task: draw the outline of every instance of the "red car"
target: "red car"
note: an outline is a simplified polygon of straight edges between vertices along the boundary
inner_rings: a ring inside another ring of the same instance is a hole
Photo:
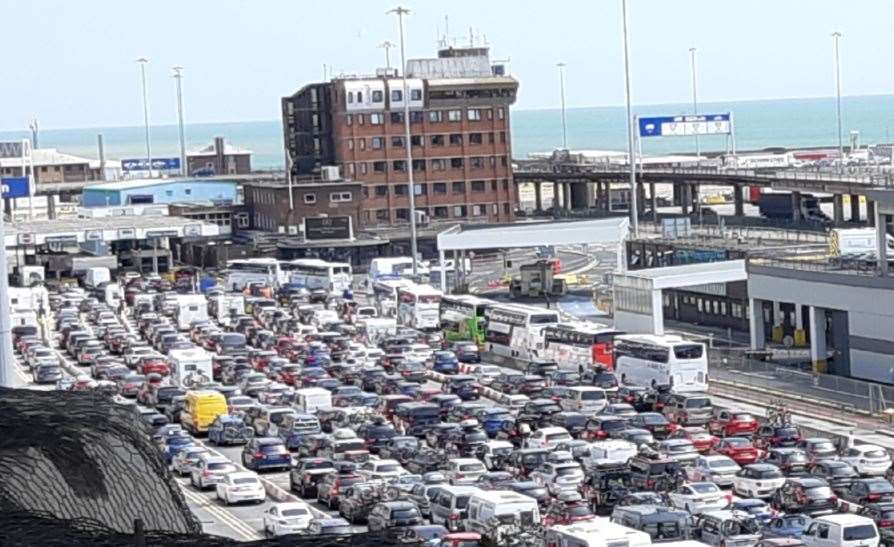
[[[279,337],[274,347],[275,351],[282,357],[288,357],[289,352],[291,348],[296,342],[293,338],[289,337]]]
[[[270,350],[262,350],[254,354],[251,359],[252,366],[256,371],[263,372],[265,371],[269,362],[270,358],[278,356],[277,352]]]
[[[153,374],[158,374],[166,377],[170,372],[170,367],[166,360],[161,356],[147,356],[141,358],[136,368],[139,373],[144,375]]]
[[[716,411],[715,415],[708,424],[708,429],[713,435],[722,436],[753,435],[757,430],[759,425],[757,420],[748,412],[741,411],[720,409]]]
[[[762,451],[755,447],[751,439],[744,437],[727,437],[719,441],[713,450],[717,453],[727,456],[741,466],[754,463],[761,457]]]
[[[670,435],[670,438],[688,439],[691,442],[698,452],[704,454],[713,449],[720,439],[712,435],[703,428],[698,426],[690,426],[679,428]]]
[[[473,532],[454,532],[441,537],[439,545],[442,547],[476,547],[480,545],[482,537],[481,534]]]
[[[279,381],[288,385],[292,386],[301,381],[301,367],[296,364],[291,364],[283,367],[279,372]]]
[[[583,500],[571,502],[557,503],[551,504],[546,510],[542,520],[544,526],[548,527],[554,525],[563,525],[595,518],[587,502]]]

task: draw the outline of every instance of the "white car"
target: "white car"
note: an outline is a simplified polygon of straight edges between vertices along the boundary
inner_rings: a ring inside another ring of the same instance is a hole
[[[469,370],[469,373],[477,378],[479,383],[486,386],[491,384],[495,378],[500,375],[502,371],[500,367],[493,365],[479,364],[477,365],[472,365]]]
[[[191,474],[196,467],[201,457],[211,453],[205,446],[189,446],[179,451],[172,459],[172,468],[175,473],[181,477],[184,477]]]
[[[507,461],[515,450],[514,446],[511,442],[502,440],[489,440],[484,446],[482,457],[486,467],[490,470],[499,470],[501,466],[497,465],[498,461],[502,463]]]
[[[574,439],[564,427],[552,426],[554,427],[545,427],[537,430],[530,434],[525,441],[525,448],[544,448],[554,450],[559,443],[570,441]]]
[[[687,469],[687,475],[688,479],[695,482],[702,481],[712,482],[721,487],[728,487],[732,485],[735,474],[739,472],[741,468],[737,463],[727,456],[721,455],[707,455],[705,456],[699,456],[695,461],[693,466]]]
[[[562,463],[546,462],[530,473],[531,480],[547,488],[552,495],[557,495],[561,492],[566,491],[577,491],[577,488],[585,481],[585,476],[581,466],[576,462],[572,461]]]
[[[486,465],[476,458],[458,458],[449,461],[447,469],[444,472],[451,484],[457,485],[472,484],[481,476],[487,472]]]
[[[865,444],[852,446],[846,449],[840,459],[853,467],[860,474],[866,476],[877,476],[884,475],[887,470],[892,464],[892,460],[887,451],[876,445]]]
[[[747,465],[733,476],[733,490],[737,495],[748,498],[759,498],[763,499],[771,497],[787,480],[777,466],[771,464],[759,463]]]
[[[368,481],[377,480],[387,480],[409,474],[396,460],[390,459],[384,459],[382,460],[370,460],[363,463],[357,470],[357,474],[363,477]]]
[[[415,343],[410,345],[409,351],[404,354],[405,358],[422,362],[426,362],[432,357],[433,353],[432,348],[425,344],[419,343]]]
[[[683,484],[675,491],[668,494],[673,507],[687,511],[693,516],[704,512],[727,509],[731,501],[731,496],[725,493],[715,484],[711,482],[695,482]]]
[[[530,400],[528,396],[521,394],[503,394],[502,401],[503,405],[512,410],[519,410],[523,408]]]
[[[123,356],[125,364],[132,368],[136,366],[142,356],[161,355],[148,345],[140,345],[138,346],[133,346],[126,350]]]
[[[259,503],[264,501],[266,497],[266,492],[263,485],[255,473],[246,471],[239,471],[227,474],[220,482],[216,484],[216,496],[227,505],[242,502],[250,501]]]
[[[692,442],[686,439],[669,439],[660,442],[658,446],[658,451],[665,454],[671,459],[681,465],[687,465],[691,464],[699,457],[699,453],[694,446]]]
[[[297,502],[288,502],[273,504],[263,515],[263,522],[265,535],[276,537],[304,532],[308,527],[313,517],[313,515],[308,504],[302,501]]]

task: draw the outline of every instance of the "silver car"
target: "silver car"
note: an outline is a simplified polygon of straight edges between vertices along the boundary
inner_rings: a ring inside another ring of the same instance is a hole
[[[191,446],[180,450],[172,459],[172,470],[179,476],[184,477],[191,474],[193,470],[197,465],[200,458],[204,455],[209,454],[209,450],[202,446]]]
[[[207,489],[212,487],[223,480],[224,476],[238,470],[235,464],[225,457],[208,454],[201,456],[191,472],[190,481],[193,486],[201,490]]]
[[[691,441],[684,439],[669,439],[660,442],[658,448],[659,452],[666,454],[668,457],[681,465],[689,465],[693,464],[700,454],[696,449]]]
[[[695,461],[694,465],[687,470],[687,476],[690,481],[701,482],[712,482],[721,487],[731,487],[733,482],[733,478],[737,472],[741,469],[739,465],[729,457],[722,455],[707,455],[703,456],[699,456]]]

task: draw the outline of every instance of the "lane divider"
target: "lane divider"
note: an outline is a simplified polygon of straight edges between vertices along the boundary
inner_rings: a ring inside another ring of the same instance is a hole
[[[186,498],[193,502],[196,506],[200,507],[217,518],[221,522],[233,530],[234,532],[248,541],[254,541],[263,537],[245,523],[227,510],[215,504],[214,500],[189,490],[187,486],[179,481],[177,481],[178,485]]]

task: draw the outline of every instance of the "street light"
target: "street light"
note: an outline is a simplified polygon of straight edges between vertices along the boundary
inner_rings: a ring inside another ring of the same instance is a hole
[[[843,164],[844,160],[843,149],[842,124],[841,103],[841,84],[840,67],[839,42],[842,34],[836,31],[832,33],[835,70],[836,90],[837,129],[839,156],[839,169]]]
[[[693,113],[694,115],[698,115],[697,84],[696,53],[696,48],[694,47],[689,48],[692,85],[692,91]],[[696,157],[700,160],[700,146],[698,134],[695,134]]]
[[[386,64],[386,68],[389,69],[391,68],[390,59],[390,49],[396,45],[387,40],[378,46],[385,50]]]
[[[625,87],[626,110],[627,120],[628,154],[628,160],[630,171],[630,222],[633,238],[638,236],[638,200],[636,182],[634,147],[634,121],[632,111],[630,69],[627,6],[627,0],[622,0],[623,40]]]
[[[149,112],[145,66],[149,63],[149,59],[145,58],[140,58],[135,61],[140,63],[140,68],[142,88],[143,110],[144,115],[145,135],[146,154],[149,177],[152,178],[152,162],[150,138],[150,131]]]
[[[180,149],[181,171],[181,176],[186,176],[187,172],[187,162],[185,144],[185,138],[182,95],[182,73],[183,67],[176,66],[171,68],[174,72],[173,78],[177,79],[176,80],[177,104],[178,112],[179,140]]]
[[[565,97],[565,80],[564,67],[567,65],[563,62],[558,62],[557,66],[559,70],[561,106],[562,134],[563,151],[568,149],[567,140],[566,112]]]
[[[401,67],[405,141],[405,146],[407,158],[407,169],[411,240],[412,272],[415,280],[417,273],[417,245],[415,207],[415,188],[413,176],[412,147],[411,141],[409,111],[409,96],[407,82],[407,69],[405,55],[405,41],[403,17],[410,13],[408,9],[399,6],[387,13],[395,13],[398,19],[400,36]]]

